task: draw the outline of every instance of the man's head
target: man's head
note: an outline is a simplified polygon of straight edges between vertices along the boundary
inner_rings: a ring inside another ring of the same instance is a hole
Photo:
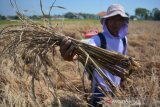
[[[113,36],[118,36],[118,34],[120,30],[125,24],[126,23],[128,23],[128,17],[125,13],[124,9],[121,5],[117,4],[113,4],[115,5],[112,5],[108,8],[107,13],[105,16],[103,16],[101,20],[102,22],[105,21],[105,23],[108,29]]]

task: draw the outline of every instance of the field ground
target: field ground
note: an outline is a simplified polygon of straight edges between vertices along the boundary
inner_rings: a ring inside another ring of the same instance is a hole
[[[129,27],[128,42],[128,55],[134,57],[139,61],[141,65],[141,69],[133,73],[133,82],[129,83],[126,82],[124,90],[127,94],[127,98],[134,99],[138,99],[141,106],[156,107],[160,106],[160,50],[159,52],[160,46],[160,22],[156,21],[130,21]],[[10,107],[18,106],[22,107],[23,106],[30,106],[35,104],[32,99],[31,88],[31,80],[32,80],[31,76],[27,74],[19,75],[13,71],[12,61],[6,58],[6,60],[1,61],[0,78],[1,83],[0,86],[0,100],[1,106]],[[75,38],[79,39],[83,38],[82,33],[84,31],[92,29],[97,29],[101,32],[101,26],[98,20],[65,20],[64,22],[60,21],[51,21],[55,26],[58,25],[62,26],[62,30],[67,36],[71,36]],[[62,103],[62,107],[81,107],[86,105],[86,103],[80,99],[83,95],[65,86],[61,79],[62,78],[54,77],[52,73],[51,78],[54,78],[52,82],[58,83],[57,87],[58,91],[57,93]],[[65,74],[66,78],[71,82],[68,84],[74,84],[78,89],[82,90],[82,85],[80,79],[77,65],[79,64],[76,62],[70,62],[64,61],[58,52],[55,59],[55,64],[61,73]],[[41,80],[37,80],[35,86],[36,93],[38,105],[44,107],[54,105],[53,97],[49,89],[46,85],[45,81]],[[0,21],[0,29],[5,26],[12,24],[16,24],[20,22]],[[117,105],[120,107],[137,106],[132,104],[128,105],[122,104]],[[89,86],[90,82],[86,80],[88,83],[87,88],[89,91],[90,87]],[[0,42],[0,49],[2,49],[2,42]],[[118,107],[113,104],[108,106],[112,106]],[[44,23],[41,20],[40,23]],[[119,100],[123,100],[123,98]]]

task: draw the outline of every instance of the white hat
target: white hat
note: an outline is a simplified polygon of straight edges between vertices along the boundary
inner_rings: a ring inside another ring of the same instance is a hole
[[[125,12],[123,6],[119,4],[114,4],[110,6],[107,10],[107,14],[101,18],[103,19],[101,20],[106,19],[113,16],[118,15],[122,16],[123,17],[128,19],[128,17]]]

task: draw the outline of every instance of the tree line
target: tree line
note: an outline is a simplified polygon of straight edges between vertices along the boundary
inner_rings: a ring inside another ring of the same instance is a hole
[[[147,10],[149,9],[143,8],[136,8],[135,11],[135,15],[138,19],[149,20],[160,20],[160,10],[157,8],[152,9],[152,11]]]
[[[160,20],[160,10],[157,8],[152,9],[151,11],[145,8],[136,8],[135,11],[135,15],[134,15],[129,16],[131,20],[132,19],[136,18],[138,20]],[[100,17],[94,14],[84,13],[78,13],[68,12],[63,15],[56,15],[49,17],[52,19],[64,18],[73,19],[99,19]],[[16,16],[6,16],[0,15],[0,20],[16,20],[19,18]],[[44,16],[34,15],[32,16],[28,16],[32,19],[40,19]]]

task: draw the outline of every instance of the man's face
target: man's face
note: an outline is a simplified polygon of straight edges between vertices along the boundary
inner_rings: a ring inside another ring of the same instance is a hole
[[[127,20],[119,15],[117,15],[112,17],[111,17],[107,19],[106,24],[111,34],[115,36],[118,36],[119,30],[120,30],[123,25],[124,27],[124,25],[126,21],[124,20]]]

